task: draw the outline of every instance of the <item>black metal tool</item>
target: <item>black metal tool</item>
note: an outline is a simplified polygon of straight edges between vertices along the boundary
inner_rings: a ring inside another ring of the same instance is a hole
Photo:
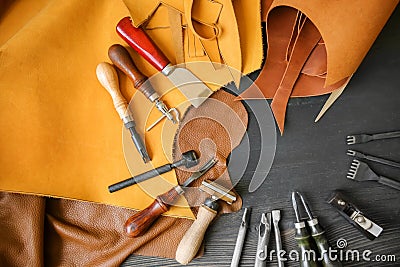
[[[108,187],[109,192],[112,193],[119,190],[146,180],[159,175],[170,171],[175,168],[182,166],[186,168],[190,168],[196,166],[198,163],[198,157],[195,151],[191,150],[182,154],[182,159],[177,161],[170,164],[166,164],[157,168],[135,176],[114,184]]]
[[[314,217],[305,199],[301,193],[297,192],[296,193],[300,198],[304,208],[308,217],[307,222],[309,227],[311,231],[311,235],[313,238],[321,256],[321,262],[324,267],[340,267],[342,266],[341,262],[337,261],[332,261],[329,257],[328,253],[330,246],[327,239],[325,235],[325,231],[318,221],[317,217]]]
[[[366,143],[371,141],[378,140],[393,138],[397,138],[400,137],[400,131],[393,131],[395,132],[390,132],[374,134],[359,134],[351,135],[347,136],[346,141],[347,141],[347,145],[359,144]]]
[[[319,267],[315,259],[307,258],[306,257],[312,249],[312,243],[311,236],[306,227],[305,223],[302,219],[300,215],[296,197],[297,193],[293,191],[291,196],[292,200],[292,203],[296,219],[296,222],[294,223],[295,229],[295,237],[294,237],[297,242],[301,254],[300,259],[300,266],[305,267]]]
[[[136,125],[126,100],[121,93],[119,88],[118,75],[116,71],[112,65],[103,61],[102,63],[98,64],[96,71],[97,77],[99,81],[112,97],[114,106],[124,125],[130,132],[132,140],[135,146],[142,158],[146,164],[150,159],[143,141],[140,136],[137,132],[135,128]]]
[[[334,191],[327,201],[329,203],[338,210],[341,215],[349,222],[354,226],[365,236],[371,240],[373,240],[380,235],[383,230],[384,229],[372,221],[356,206],[345,198],[342,193],[338,191]]]
[[[400,182],[390,178],[378,175],[369,167],[367,163],[354,159],[351,165],[347,174],[347,178],[350,179],[357,181],[375,181],[381,184],[391,187],[395,189],[400,190]]]
[[[347,150],[347,155],[355,157],[359,159],[363,159],[371,161],[393,167],[400,168],[400,163],[382,158],[366,154],[363,153],[358,151],[352,150]]]

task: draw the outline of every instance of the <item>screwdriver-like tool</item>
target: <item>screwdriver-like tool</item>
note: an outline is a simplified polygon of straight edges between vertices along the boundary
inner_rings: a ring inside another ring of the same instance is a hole
[[[300,198],[307,215],[308,219],[307,220],[308,225],[311,231],[311,234],[314,240],[316,245],[321,256],[321,262],[324,267],[341,267],[342,265],[340,261],[332,261],[330,258],[328,253],[330,245],[329,246],[328,240],[325,235],[325,231],[319,223],[317,217],[314,217],[305,199],[301,193],[297,192],[296,193]]]
[[[248,227],[249,227],[250,219],[250,214],[252,209],[249,207],[250,208],[245,208],[240,226],[233,255],[230,267],[238,267],[239,265],[240,260],[243,247]]]
[[[281,253],[282,249],[282,243],[280,231],[279,226],[279,222],[281,218],[281,215],[280,210],[273,210],[271,211],[273,226],[274,224],[274,229],[276,245],[277,256],[278,266],[280,267],[284,267],[284,261],[283,261]]]
[[[119,84],[118,75],[115,69],[111,64],[104,62],[97,65],[96,74],[98,79],[101,84],[108,92],[111,95],[113,102],[115,108],[124,125],[130,132],[132,140],[135,146],[142,158],[146,164],[150,159],[145,146],[140,136],[137,132],[135,128],[136,125],[126,100],[122,95],[119,88]]]
[[[291,199],[292,197],[292,203],[296,219],[296,222],[294,223],[295,229],[295,237],[294,237],[297,242],[298,246],[300,250],[300,266],[305,267],[319,267],[315,259],[307,258],[306,255],[310,255],[310,251],[312,250],[312,242],[311,237],[306,227],[305,222],[301,219],[296,198],[296,192],[292,192]]]
[[[108,188],[109,192],[112,193],[132,185],[142,182],[151,178],[162,174],[168,172],[177,167],[184,166],[188,169],[197,165],[198,163],[198,156],[194,150],[190,150],[182,154],[182,159],[179,160],[172,163],[169,163],[156,168],[135,176],[111,185]]]
[[[191,183],[199,178],[215,165],[217,161],[215,158],[213,158],[202,166],[198,171],[193,173],[181,186],[177,185],[168,191],[156,197],[153,203],[151,204],[145,209],[135,214],[128,219],[125,224],[124,227],[126,234],[130,237],[136,237],[142,235],[154,222],[160,215],[169,210],[170,206],[178,199],[180,195],[184,193],[184,188],[191,184]]]
[[[152,102],[154,102],[158,110],[167,118],[174,123],[177,123],[179,120],[179,113],[175,108],[169,109],[167,107],[160,98],[159,94],[155,90],[149,81],[147,77],[138,70],[126,48],[119,44],[114,44],[109,48],[108,53],[109,57],[115,66],[128,76],[133,83],[134,87],[138,90],[148,99]],[[172,114],[173,111],[175,114],[175,118]]]

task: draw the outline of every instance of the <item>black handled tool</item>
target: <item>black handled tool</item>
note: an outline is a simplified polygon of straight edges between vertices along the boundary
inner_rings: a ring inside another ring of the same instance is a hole
[[[300,258],[300,266],[305,267],[318,267],[318,265],[315,259],[307,258],[304,256],[309,255],[309,253],[312,249],[312,243],[311,236],[307,230],[305,222],[301,219],[296,198],[296,192],[292,192],[292,202],[293,208],[295,213],[296,221],[294,224],[295,228],[295,240],[296,240],[301,253]]]
[[[341,262],[337,261],[332,261],[329,257],[328,253],[330,246],[327,239],[325,235],[325,231],[318,221],[317,217],[314,217],[305,199],[301,193],[297,192],[296,193],[300,198],[308,217],[307,222],[309,227],[311,231],[311,234],[316,244],[320,254],[322,257],[321,261],[324,267],[340,267],[342,266]]]
[[[170,164],[166,164],[157,168],[138,175],[127,179],[109,186],[108,189],[110,193],[120,190],[127,187],[149,179],[151,178],[170,171],[175,168],[182,166],[189,168],[196,166],[198,163],[198,157],[195,151],[191,150],[182,154],[182,159],[178,161],[174,162]]]

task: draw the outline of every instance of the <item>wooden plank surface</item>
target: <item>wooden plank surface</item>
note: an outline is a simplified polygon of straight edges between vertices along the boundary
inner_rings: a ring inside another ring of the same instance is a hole
[[[242,255],[241,266],[253,266],[256,250],[258,226],[261,213],[277,209],[282,209],[281,229],[284,249],[288,252],[295,248],[293,225],[294,216],[289,197],[292,190],[298,190],[304,193],[314,213],[325,227],[331,244],[335,249],[337,240],[344,238],[347,242],[347,247],[343,250],[372,250],[371,259],[376,255],[394,255],[397,262],[386,262],[346,261],[343,266],[400,266],[400,192],[372,182],[361,183],[348,180],[346,175],[352,159],[345,154],[348,147],[345,143],[345,138],[348,134],[361,133],[376,133],[400,129],[400,10],[398,7],[342,95],[319,123],[312,122],[328,96],[297,99],[291,99],[288,108],[285,134],[278,137],[275,159],[271,170],[263,184],[255,193],[249,193],[247,189],[257,161],[251,162],[244,176],[236,187],[244,201],[244,206],[251,206],[253,209],[250,226]],[[233,252],[242,212],[233,214],[223,215],[210,226],[205,238],[205,253],[203,257],[193,260],[189,266],[229,266]],[[356,204],[384,229],[382,235],[373,241],[368,240],[342,218],[326,201],[333,189],[341,189],[354,199]],[[400,162],[400,138],[353,146],[354,149]],[[180,266],[175,260],[131,255],[122,266]],[[251,112],[248,131],[250,136],[252,159],[258,155],[260,138],[257,134],[257,124]],[[374,170],[380,174],[400,180],[400,170],[371,163]],[[272,233],[269,248],[274,249],[274,237]],[[288,261],[286,266],[298,266],[298,262]],[[277,266],[275,259],[266,266]]]

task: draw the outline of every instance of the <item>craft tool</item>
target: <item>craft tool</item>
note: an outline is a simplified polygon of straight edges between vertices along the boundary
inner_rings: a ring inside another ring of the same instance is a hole
[[[258,240],[256,256],[255,261],[255,267],[265,267],[266,265],[266,261],[268,253],[268,244],[272,227],[271,220],[271,213],[262,213],[260,222],[259,227],[258,236]]]
[[[207,181],[203,181],[199,189],[204,192],[211,194],[200,207],[195,221],[185,234],[179,244],[176,253],[176,260],[182,264],[187,264],[195,257],[199,249],[204,238],[205,233],[208,227],[217,214],[218,213],[219,205],[217,200],[220,199],[231,205],[236,199],[236,195],[228,189],[214,182]]]
[[[341,215],[349,222],[354,226],[365,236],[371,240],[373,240],[380,235],[383,230],[383,228],[378,225],[371,220],[356,206],[345,198],[342,193],[338,191],[334,191],[327,201],[329,203],[338,210]]]
[[[117,25],[116,29],[121,38],[124,40],[145,59],[164,75],[169,78],[176,87],[183,93],[193,106],[197,108],[199,106],[214,92],[209,88],[198,78],[191,72],[187,69],[180,67],[173,66],[164,54],[141,28],[135,28],[132,24],[130,17],[124,17]]]
[[[234,251],[230,267],[238,267],[239,265],[241,254],[243,247],[246,235],[247,229],[249,226],[250,218],[251,208],[245,208],[240,226],[238,234]]]
[[[390,178],[383,176],[377,175],[368,165],[368,164],[362,161],[356,159],[355,158],[351,164],[351,165],[347,174],[347,178],[350,179],[357,181],[375,181],[381,184],[391,187],[395,189],[400,190],[400,182]]]
[[[141,182],[170,171],[175,168],[182,166],[186,168],[190,168],[196,166],[198,163],[198,157],[195,151],[191,150],[182,154],[182,159],[179,160],[170,164],[166,164],[154,169],[135,176],[114,184],[109,186],[108,189],[110,193],[120,190],[127,187]]]
[[[306,253],[308,253],[313,250],[312,247],[312,243],[311,236],[306,227],[306,223],[302,219],[300,215],[298,206],[296,198],[296,192],[292,192],[291,198],[292,204],[296,219],[296,222],[294,223],[295,229],[295,235],[294,237],[300,250],[300,266],[305,267],[319,267],[315,259],[305,257]]]
[[[395,132],[390,132],[374,134],[364,134],[348,135],[346,141],[347,141],[347,145],[359,144],[366,143],[371,141],[378,140],[393,138],[397,138],[400,137],[400,131],[393,131]]]
[[[282,251],[282,244],[280,231],[279,226],[279,222],[281,218],[280,210],[272,210],[272,220],[274,227],[275,238],[276,244],[277,255],[278,261],[278,265],[279,267],[283,267],[284,266],[284,262],[283,260],[280,252]]]
[[[371,155],[365,154],[361,152],[353,150],[347,150],[347,155],[355,157],[359,159],[363,159],[375,162],[386,165],[394,167],[400,168],[400,163],[385,159],[378,157],[373,156]]]
[[[122,95],[120,91],[119,86],[118,75],[115,69],[111,64],[104,62],[97,65],[96,74],[98,79],[101,84],[107,91],[111,95],[115,109],[123,122],[125,127],[129,130],[132,140],[134,144],[140,155],[146,164],[150,159],[143,141],[139,134],[137,132],[135,128],[136,125],[126,100]]]
[[[176,108],[169,109],[160,98],[159,94],[155,90],[149,81],[147,77],[138,70],[126,48],[119,44],[114,44],[109,48],[108,53],[109,57],[115,66],[128,76],[132,82],[135,88],[139,91],[149,100],[154,103],[158,110],[163,114],[162,118],[166,117],[167,118],[174,123],[179,122],[179,113]],[[156,125],[154,124],[150,129]],[[157,124],[158,122],[161,120],[157,120]],[[174,115],[171,114],[174,113]]]
[[[328,254],[330,246],[327,237],[326,237],[324,228],[321,225],[316,217],[314,217],[308,204],[302,194],[298,192],[292,192],[292,199],[293,197],[293,193],[297,194],[300,198],[307,215],[307,223],[311,232],[311,235],[318,249],[321,261],[323,267],[340,267],[342,266],[341,262],[337,261],[333,261],[329,258],[329,254]]]
[[[125,224],[124,227],[126,234],[130,237],[135,237],[144,234],[147,230],[154,222],[160,215],[169,210],[170,206],[176,202],[180,195],[184,193],[184,188],[200,177],[216,164],[217,160],[213,158],[205,164],[197,171],[192,174],[182,185],[178,185],[174,187],[168,191],[156,197],[152,204],[143,210],[135,214],[128,219]]]

